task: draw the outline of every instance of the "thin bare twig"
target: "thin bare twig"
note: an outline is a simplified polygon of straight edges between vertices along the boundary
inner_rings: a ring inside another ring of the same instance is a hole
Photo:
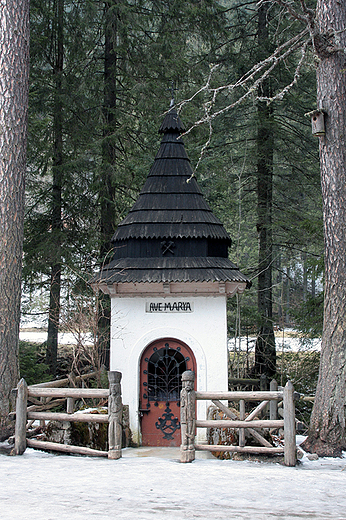
[[[204,116],[194,122],[188,130],[182,135],[187,135],[195,128],[203,124],[207,123],[209,127],[209,134],[207,140],[201,150],[200,155],[195,170],[196,171],[200,164],[210,144],[213,132],[212,121],[245,101],[250,97],[254,97],[255,100],[270,103],[276,100],[281,100],[292,88],[298,81],[302,67],[306,57],[308,46],[311,42],[312,37],[310,31],[310,27],[307,27],[296,35],[277,47],[273,53],[265,59],[255,65],[240,78],[236,82],[212,88],[211,83],[213,75],[220,65],[213,66],[210,70],[206,83],[189,98],[184,100],[177,104],[177,109],[179,113],[185,105],[193,100],[198,96],[202,94],[209,96],[209,99],[203,103]],[[292,81],[273,96],[271,97],[265,97],[258,95],[259,86],[268,78],[277,65],[301,48],[301,56],[295,69]],[[240,89],[242,92],[237,99],[218,110],[212,111],[217,99],[218,95],[224,92],[230,93]]]

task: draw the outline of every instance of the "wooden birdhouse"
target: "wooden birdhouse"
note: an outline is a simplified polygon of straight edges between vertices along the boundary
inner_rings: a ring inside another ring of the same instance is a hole
[[[312,130],[312,135],[317,136],[324,136],[325,134],[325,111],[321,109],[317,109],[306,114],[304,115],[312,117],[311,118]]]

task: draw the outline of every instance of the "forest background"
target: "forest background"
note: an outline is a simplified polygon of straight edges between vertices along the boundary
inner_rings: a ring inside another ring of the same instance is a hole
[[[47,361],[52,373],[56,373],[58,328],[69,327],[93,297],[86,283],[90,274],[109,258],[112,234],[135,200],[150,168],[159,143],[158,127],[173,95],[178,102],[188,99],[208,80],[210,88],[233,83],[288,39],[296,37],[300,29],[284,13],[282,6],[238,1],[174,1],[170,2],[31,0],[30,85],[23,283],[22,315],[26,317],[41,313],[48,316]],[[196,126],[184,140],[198,181],[212,209],[224,224],[233,240],[230,257],[252,280],[252,288],[241,298],[229,302],[229,335],[258,334],[255,373],[273,376],[276,370],[274,329],[295,325],[311,336],[320,335],[322,330],[323,227],[317,139],[311,135],[310,119],[304,115],[316,107],[315,63],[312,50],[301,67],[301,50],[298,46],[281,61],[273,72],[239,103],[239,92],[225,88],[212,104],[215,111],[236,104],[211,123]],[[204,89],[182,108],[181,115],[188,129],[210,109],[210,90]],[[106,330],[107,302],[102,301],[98,327]],[[299,73],[299,81],[292,89],[287,87]],[[277,96],[270,104],[260,98]],[[286,96],[279,94],[286,88]]]
[[[198,180],[208,201],[233,238],[231,258],[253,281],[252,288],[242,298],[229,302],[229,334],[238,335],[248,331],[257,334],[254,374],[274,375],[276,371],[274,328],[294,323],[313,336],[321,332],[323,251],[322,211],[317,139],[311,136],[310,120],[304,115],[316,107],[316,56],[312,47],[302,44],[302,26],[288,15],[286,2],[266,3],[232,1],[112,2],[52,0],[32,0],[30,8],[30,81],[23,284],[23,315],[37,314],[37,302],[42,301],[41,313],[48,314],[47,362],[53,375],[56,371],[58,329],[86,309],[93,298],[85,280],[109,257],[110,239],[117,225],[134,202],[148,172],[158,146],[157,130],[163,114],[168,108],[172,90],[177,101],[191,99],[182,105],[182,116],[191,133],[184,139]],[[279,48],[288,49],[276,61],[275,68],[260,69],[260,79],[255,78],[250,89],[244,82],[239,84],[245,96],[232,87],[222,88],[212,100],[213,89],[223,85],[234,85]],[[107,301],[96,302],[101,313],[97,318],[98,339],[107,319]],[[210,119],[211,107],[223,117]],[[194,124],[202,118],[207,125]],[[199,89],[207,80],[207,88]]]

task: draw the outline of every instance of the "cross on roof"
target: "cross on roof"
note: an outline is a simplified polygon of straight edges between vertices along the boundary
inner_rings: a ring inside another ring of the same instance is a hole
[[[174,82],[172,79],[171,86],[169,89],[171,92],[171,101],[170,106],[171,108],[175,105],[174,92],[178,90],[178,87],[174,87]]]

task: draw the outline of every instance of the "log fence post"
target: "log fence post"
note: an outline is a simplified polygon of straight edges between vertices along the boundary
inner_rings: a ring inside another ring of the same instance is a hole
[[[48,399],[44,397],[40,397],[39,399],[43,406],[44,405],[45,405],[47,400]],[[40,427],[44,428],[45,427],[46,423],[44,420],[40,420]]]
[[[67,400],[66,412],[69,414],[73,414],[74,412],[74,402],[75,402],[74,398],[70,397],[68,397]]]
[[[276,420],[278,416],[278,404],[277,400],[271,400],[270,403],[269,408],[270,406],[270,420]],[[270,391],[277,391],[278,389],[278,385],[276,380],[275,379],[270,382]]]
[[[296,434],[295,415],[294,392],[294,388],[292,382],[289,380],[284,388],[283,394],[284,414],[284,464],[287,466],[296,466]]]
[[[26,448],[26,433],[27,411],[27,404],[28,392],[27,385],[26,381],[22,378],[19,382],[17,386],[16,409],[15,434],[15,442],[14,451],[15,455],[21,455],[25,452]]]
[[[245,402],[244,400],[240,400],[239,403],[239,419],[243,421],[244,419],[245,421]],[[245,429],[243,428],[239,428],[239,445],[240,447],[244,447],[245,445]]]
[[[196,399],[194,388],[195,375],[193,371],[185,371],[182,375],[182,388],[180,398],[180,406],[181,416],[180,420],[181,426],[181,437],[180,458],[180,462],[185,463],[195,461],[195,446],[194,442],[195,438],[195,431],[196,419],[195,415]]]
[[[108,412],[109,419],[108,436],[108,459],[119,459],[122,455],[121,451],[122,445],[122,409],[121,384],[122,373],[115,371],[108,371],[109,387]]]

